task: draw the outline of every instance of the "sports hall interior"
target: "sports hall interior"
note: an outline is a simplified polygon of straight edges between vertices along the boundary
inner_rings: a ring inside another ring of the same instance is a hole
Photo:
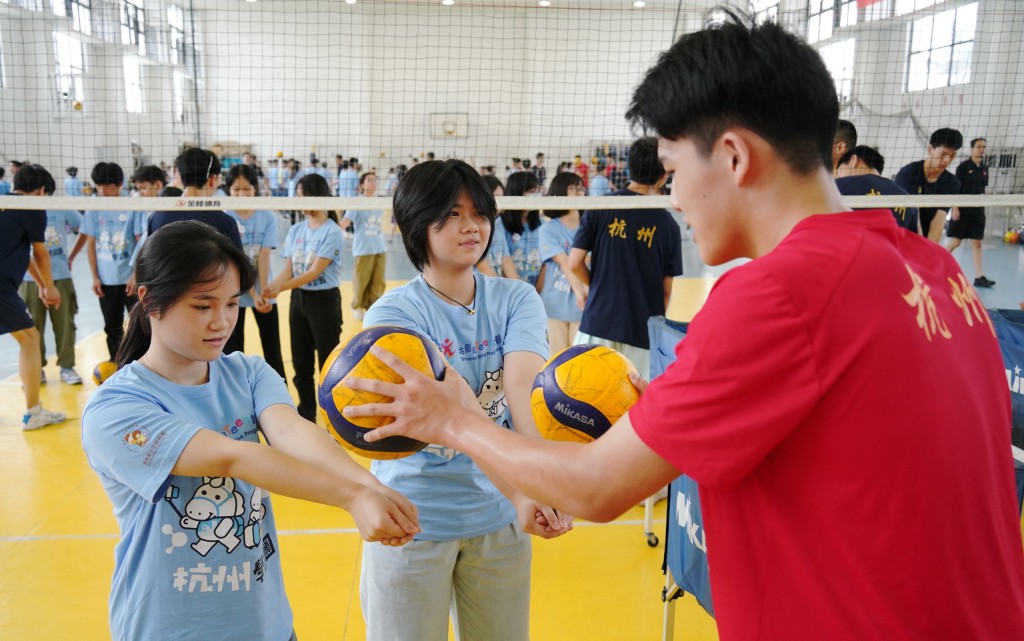
[[[717,2],[702,0],[580,0],[459,0],[445,7],[437,0],[5,0],[0,0],[0,160],[29,159],[50,169],[59,182],[67,165],[87,169],[100,160],[119,162],[129,172],[138,162],[171,162],[183,144],[218,145],[227,159],[246,149],[262,159],[317,156],[333,165],[334,154],[360,158],[383,178],[393,166],[433,154],[497,167],[500,177],[512,158],[546,153],[549,178],[560,161],[628,144],[634,135],[623,118],[631,89],[672,38],[699,28]],[[1024,178],[1014,154],[1024,149],[1024,76],[1019,68],[1024,12],[1017,0],[756,0],[741,5],[761,19],[773,19],[818,45],[835,78],[845,117],[857,124],[862,143],[878,147],[886,157],[887,175],[924,155],[928,131],[945,126],[959,128],[967,139],[987,137],[994,166],[989,193],[1021,194]],[[107,358],[99,306],[90,291],[91,275],[83,257],[71,268],[78,295],[76,359],[83,385],[60,383],[49,326],[43,406],[68,412],[67,422],[31,433],[19,429],[23,403],[17,370],[18,344],[8,336],[0,341],[0,639],[109,639],[107,607],[117,530],[109,502],[82,451],[79,418],[95,384],[89,379],[94,366]],[[646,544],[642,505],[607,524],[578,521],[573,532],[552,541],[534,540],[531,635],[534,640],[575,639],[711,641],[718,638],[714,622],[689,594],[675,602],[675,628],[663,637],[663,603],[666,509],[663,501],[653,508],[657,547]],[[350,517],[343,511],[274,496],[286,586],[299,640],[363,639],[364,629],[358,599],[360,540]],[[990,207],[983,249],[986,275],[997,284],[977,291],[986,308],[1017,309],[1024,301],[1022,245],[1003,242],[1004,232],[1024,226],[1019,204]],[[683,234],[684,276],[675,279],[668,318],[685,322],[697,314],[718,278],[735,264],[706,266],[677,211]],[[350,311],[352,266],[349,237],[342,262],[343,341],[363,327]],[[387,287],[398,286],[416,275],[396,235],[387,252]],[[918,64],[921,45],[934,60],[951,51],[944,79]],[[259,353],[258,330],[249,314],[246,352]],[[967,247],[954,254],[969,278],[975,273]],[[954,22],[948,47],[938,29],[951,11]],[[929,43],[913,41],[928,19]],[[284,212],[277,219],[282,239],[291,220]],[[287,369],[288,323],[281,317]],[[289,306],[287,292],[277,300],[283,311]],[[444,127],[467,128],[451,136]]]

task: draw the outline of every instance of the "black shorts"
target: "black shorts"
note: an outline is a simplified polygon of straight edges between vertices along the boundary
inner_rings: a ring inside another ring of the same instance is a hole
[[[949,222],[947,234],[950,238],[982,240],[984,238],[984,234],[986,219],[983,208],[979,214],[962,208],[961,207],[959,220],[952,220]]]
[[[19,295],[16,288],[12,288],[6,278],[0,286],[0,335],[34,327],[34,321],[30,315],[25,302]]]

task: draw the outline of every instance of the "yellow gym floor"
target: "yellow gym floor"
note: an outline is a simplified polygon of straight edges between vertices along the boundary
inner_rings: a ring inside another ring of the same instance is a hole
[[[44,406],[68,412],[68,422],[27,434],[19,429],[24,401],[17,376],[0,381],[0,586],[0,639],[44,641],[109,639],[107,603],[117,531],[111,506],[81,449],[79,416],[95,385],[89,380],[79,387],[60,384],[56,366],[51,363],[41,395]],[[578,522],[574,532],[553,541],[534,540],[531,636],[534,641],[573,639],[618,640],[655,640],[661,638],[665,502],[655,508],[655,530],[663,541],[656,549],[647,546],[643,532],[643,509],[637,506],[610,524]],[[364,639],[364,626],[358,602],[360,540],[349,517],[344,511],[274,496],[287,591],[294,611],[298,638],[303,641]],[[674,640],[710,641],[718,639],[714,622],[689,595],[677,602]],[[668,317],[681,320],[690,319],[705,299],[712,282],[707,279],[678,278]],[[81,338],[77,350],[78,369],[85,377],[96,363],[108,359],[101,333]],[[350,282],[341,285],[346,320],[342,340],[362,328],[349,312]],[[287,294],[282,299],[282,340],[288,360]],[[249,313],[248,351],[258,347],[258,331]],[[83,296],[80,305],[96,304]]]

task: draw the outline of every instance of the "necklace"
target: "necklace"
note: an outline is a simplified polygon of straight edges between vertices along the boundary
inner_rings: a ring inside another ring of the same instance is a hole
[[[461,307],[466,311],[468,315],[475,315],[475,310],[452,298],[443,292],[430,285],[424,278],[423,281],[430,290]],[[473,300],[475,304],[476,285],[475,277],[474,280]]]

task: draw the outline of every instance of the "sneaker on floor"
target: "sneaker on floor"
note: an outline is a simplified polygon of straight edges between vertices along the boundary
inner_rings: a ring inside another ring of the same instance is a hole
[[[79,374],[72,368],[62,368],[60,371],[60,380],[65,383],[71,385],[80,385],[84,382]]]
[[[983,275],[976,278],[974,282],[975,287],[992,287],[995,283],[995,281],[990,280]]]
[[[23,424],[22,429],[25,431],[35,430],[50,425],[60,423],[66,420],[66,414],[47,410],[38,405],[34,413],[30,411],[23,416]]]

